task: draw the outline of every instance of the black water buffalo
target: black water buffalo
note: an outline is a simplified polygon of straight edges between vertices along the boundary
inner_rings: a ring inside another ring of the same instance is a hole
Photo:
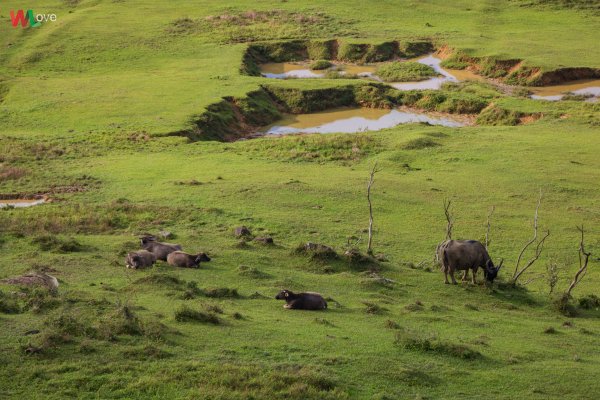
[[[311,292],[301,293],[296,294],[288,290],[283,290],[275,296],[275,299],[287,301],[283,307],[287,309],[321,310],[327,309],[327,303],[325,300],[320,294]]]
[[[167,261],[167,256],[174,251],[178,251],[182,250],[182,245],[174,244],[157,242],[155,238],[150,236],[146,236],[141,238],[142,248],[156,255],[156,258],[160,260]]]
[[[156,262],[157,258],[156,255],[149,251],[145,250],[139,250],[139,251],[128,253],[126,260],[126,267],[134,269],[145,268],[152,266]]]
[[[438,246],[438,257],[445,275],[445,283],[449,285],[448,278],[448,272],[450,274],[453,284],[457,284],[453,274],[457,270],[464,270],[463,281],[467,278],[469,270],[472,270],[472,282],[476,284],[476,274],[479,267],[483,268],[484,276],[488,282],[493,282],[497,275],[502,265],[502,260],[497,268],[495,267],[484,245],[475,240],[447,240]]]
[[[167,260],[168,264],[174,266],[178,267],[191,268],[198,268],[201,261],[202,262],[207,262],[211,260],[207,254],[202,252],[196,255],[190,254],[180,251],[175,251],[167,255]]]

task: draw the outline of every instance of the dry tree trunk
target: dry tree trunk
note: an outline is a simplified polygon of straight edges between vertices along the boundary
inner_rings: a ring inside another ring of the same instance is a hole
[[[374,182],[374,178],[376,173],[380,171],[377,167],[377,162],[375,162],[371,170],[367,187],[367,199],[369,207],[369,220],[368,237],[367,254],[372,255],[373,253],[372,247],[373,227],[373,212],[371,198],[371,189]]]
[[[541,254],[546,240],[550,234],[550,230],[547,230],[546,234],[538,241],[538,216],[539,210],[541,203],[542,196],[542,192],[540,189],[540,193],[534,216],[534,234],[532,239],[526,243],[519,254],[511,282],[515,284],[521,275],[531,267],[539,258]],[[537,241],[538,242],[535,250],[533,258],[529,260],[525,266],[520,269],[520,265],[524,254],[527,249]]]
[[[585,251],[584,242],[584,230],[583,225],[581,227],[577,227],[581,234],[579,249],[579,264],[580,268],[575,275],[574,278],[566,292],[567,298],[570,298],[572,290],[577,286],[587,273],[588,269],[588,264],[591,253]]]
[[[451,240],[452,238],[452,229],[454,224],[454,220],[451,214],[450,208],[451,206],[451,200],[449,199],[444,199],[444,211],[447,222],[446,233],[446,240]]]

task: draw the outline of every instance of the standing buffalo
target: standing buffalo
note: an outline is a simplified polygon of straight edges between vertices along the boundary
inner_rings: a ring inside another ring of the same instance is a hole
[[[134,269],[144,268],[152,266],[156,262],[157,258],[156,255],[146,250],[139,250],[139,251],[128,253],[126,260],[126,267]]]
[[[198,268],[201,261],[202,262],[207,262],[211,260],[206,253],[201,252],[201,253],[194,255],[190,254],[180,251],[175,251],[168,254],[167,259],[168,264],[174,266],[178,267],[191,268]]]
[[[141,238],[142,248],[154,254],[156,258],[160,260],[167,261],[167,256],[174,251],[178,251],[182,250],[181,245],[175,244],[157,242],[155,238],[150,236],[146,236]]]
[[[309,292],[296,294],[288,290],[283,290],[275,296],[275,299],[287,301],[283,308],[290,309],[319,310],[327,309],[327,303],[321,295],[317,293]]]
[[[483,268],[485,279],[491,283],[495,279],[502,265],[502,260],[497,268],[495,267],[488,253],[483,244],[478,241],[472,240],[447,240],[438,246],[438,257],[445,275],[445,283],[449,285],[448,278],[448,272],[450,274],[453,284],[457,284],[453,274],[457,270],[464,270],[463,282],[467,277],[470,268],[472,271],[472,282],[476,284],[476,274],[479,267]]]

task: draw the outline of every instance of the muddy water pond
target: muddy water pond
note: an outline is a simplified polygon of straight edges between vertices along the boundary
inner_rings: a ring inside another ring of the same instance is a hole
[[[449,70],[443,69],[440,65],[442,60],[432,55],[425,56],[408,61],[415,61],[432,67],[438,74],[440,75],[426,80],[415,82],[390,83],[390,85],[400,90],[412,90],[439,89],[444,82],[455,82],[469,80],[483,80],[486,79],[467,70]],[[325,77],[326,71],[319,71],[311,70],[308,62],[300,62],[296,63],[269,63],[260,65],[261,75],[267,78],[283,79],[292,78],[321,78]],[[380,81],[375,72],[379,64],[362,65],[350,64],[344,64],[338,63],[327,70],[336,71],[342,74],[349,74]]]
[[[43,204],[49,201],[46,197],[35,197],[37,198],[27,199],[20,198],[10,199],[0,199],[0,208],[23,208],[30,207]]]
[[[306,133],[353,133],[367,131],[374,131],[393,127],[400,124],[411,123],[428,123],[432,125],[440,125],[452,127],[466,126],[468,122],[465,118],[437,115],[439,114],[422,113],[404,108],[392,109],[377,109],[356,107],[354,108],[339,108],[321,112],[307,114],[287,115],[279,121],[267,127],[262,133],[266,135],[280,135]]]
[[[600,80],[587,79],[589,80],[580,80],[558,85],[532,88],[531,91],[532,93],[531,98],[540,100],[557,101],[562,99],[567,93],[571,93],[575,95],[581,95],[590,97],[589,101],[593,101],[600,97]]]
[[[311,70],[308,62],[294,63],[287,62],[283,63],[272,63],[262,64],[260,67],[262,77],[279,79],[296,78],[321,78],[325,77],[326,70]],[[376,66],[368,65],[340,64],[336,64],[327,70],[336,71],[343,75],[344,74],[349,74],[367,77],[372,75],[377,67]]]

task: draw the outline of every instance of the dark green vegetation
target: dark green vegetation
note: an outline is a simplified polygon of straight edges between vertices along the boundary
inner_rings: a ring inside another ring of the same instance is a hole
[[[391,2],[364,7],[364,2],[206,2],[200,7],[190,2],[84,1],[76,2],[36,2],[35,12],[57,12],[59,23],[26,30],[10,28],[7,11],[25,6],[9,0],[0,7],[0,195],[48,193],[54,201],[34,208],[0,210],[0,280],[36,270],[59,278],[58,292],[0,283],[0,398],[201,398],[372,399],[409,398],[592,399],[599,391],[598,317],[599,247],[599,106],[581,101],[541,102],[508,95],[488,84],[474,83],[447,85],[441,91],[401,92],[359,80],[292,80],[275,83],[252,75],[253,57],[371,62],[428,51],[422,43],[445,45],[487,74],[509,77],[516,65],[502,60],[522,60],[522,69],[598,68],[598,17],[589,10],[521,1]],[[457,129],[412,124],[370,134],[307,136],[227,142],[277,118],[281,112],[304,112],[354,104],[372,107],[412,106],[437,111],[479,114],[479,126]],[[453,198],[455,216],[454,237],[483,239],[489,207],[494,205],[490,250],[493,259],[506,259],[496,286],[447,286],[432,260],[435,246],[445,235],[442,199]],[[125,270],[125,253],[138,248],[137,235],[168,230],[189,252],[206,251],[213,260],[197,269],[175,269],[161,262],[149,270]],[[540,186],[544,192],[539,224],[552,232],[541,257],[516,288],[507,284],[522,245],[531,237],[530,224]],[[326,313],[288,312],[273,297],[281,288],[322,293],[330,305]],[[364,252],[368,217],[364,191],[368,171],[376,160],[381,168],[373,188],[375,260],[350,251],[353,246]],[[577,268],[578,233],[574,224],[586,225],[586,246],[592,253],[589,273],[566,302],[560,297]],[[234,237],[233,228],[246,224],[255,236],[273,236],[273,247]],[[331,245],[334,251],[297,251],[299,242]],[[557,265],[557,282],[550,296],[548,265]]]
[[[395,82],[418,81],[426,79],[438,75],[432,67],[416,62],[391,62],[393,63],[388,63],[381,66],[376,70],[376,75],[386,82]]]

